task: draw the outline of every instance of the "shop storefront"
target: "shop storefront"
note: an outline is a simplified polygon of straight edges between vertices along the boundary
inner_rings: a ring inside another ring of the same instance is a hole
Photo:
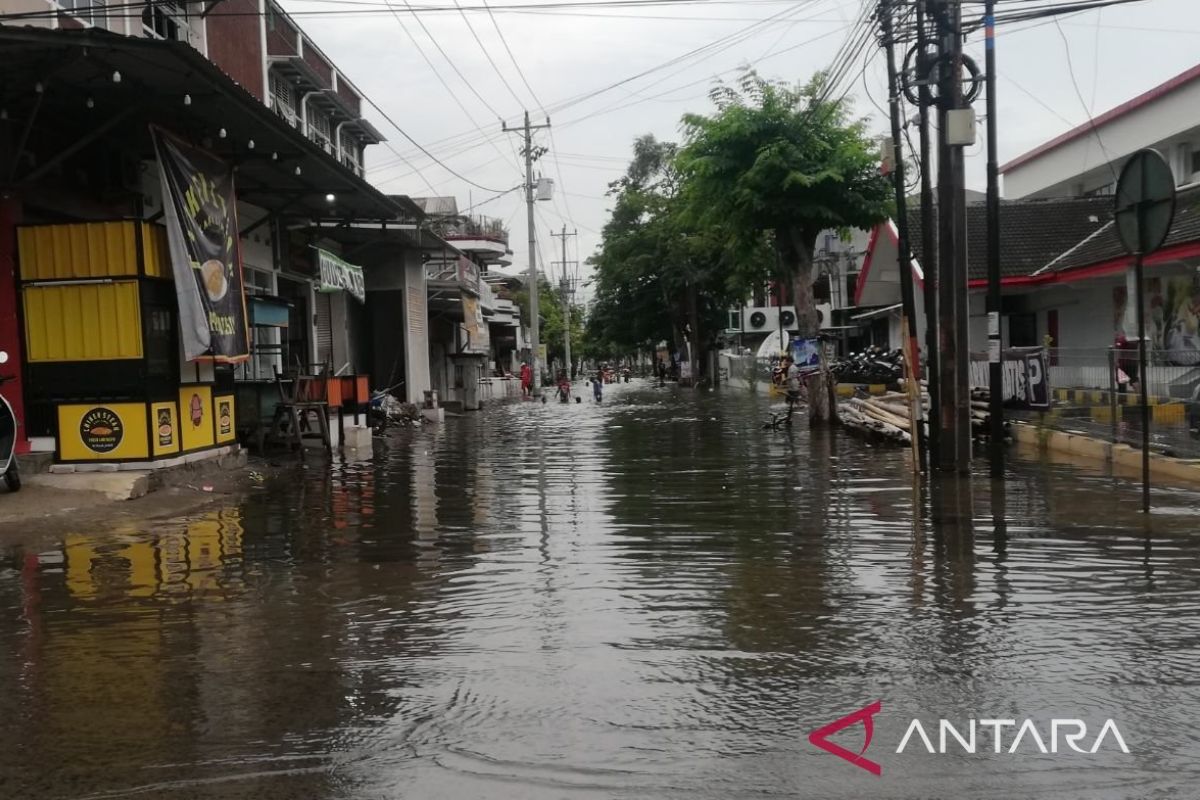
[[[134,220],[74,224],[21,226],[17,233],[26,377],[26,425],[35,449],[53,450],[59,463],[161,461],[229,445],[235,441],[236,404],[229,375],[211,365],[180,360],[178,337],[178,313],[164,227]]]

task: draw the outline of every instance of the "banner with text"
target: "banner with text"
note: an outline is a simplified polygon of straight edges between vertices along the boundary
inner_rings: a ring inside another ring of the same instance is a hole
[[[320,281],[319,291],[325,292],[346,291],[360,302],[365,302],[365,281],[362,267],[351,264],[320,248],[316,248]]]
[[[163,191],[163,205],[180,318],[180,332],[186,360],[205,359],[228,363],[246,360],[250,352],[233,176],[231,168],[219,159],[180,140],[158,128],[151,126]]]

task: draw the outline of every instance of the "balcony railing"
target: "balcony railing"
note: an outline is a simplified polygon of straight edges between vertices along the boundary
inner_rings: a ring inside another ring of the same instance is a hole
[[[448,239],[458,239],[475,238],[492,240],[508,245],[509,233],[502,220],[478,215],[473,216],[461,216],[444,219],[436,228],[439,234]]]

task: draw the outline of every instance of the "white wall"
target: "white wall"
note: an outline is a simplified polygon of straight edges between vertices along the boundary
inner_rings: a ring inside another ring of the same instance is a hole
[[[407,259],[404,268],[405,292],[405,365],[406,394],[410,402],[420,403],[424,392],[432,388],[430,361],[426,276],[424,268],[417,253],[413,252],[413,258]]]
[[[1102,167],[1111,160],[1118,166],[1125,157],[1139,149],[1169,142],[1188,141],[1200,144],[1200,78],[1163,97],[1097,128],[1104,147],[1098,145],[1096,133],[1088,132],[1005,173],[1003,177],[1004,196],[1010,200],[1038,194],[1053,187],[1059,187],[1058,194],[1074,194],[1070,189],[1094,168]],[[1190,175],[1176,175],[1179,183],[1190,182]],[[1167,148],[1164,153],[1169,161],[1176,157]]]

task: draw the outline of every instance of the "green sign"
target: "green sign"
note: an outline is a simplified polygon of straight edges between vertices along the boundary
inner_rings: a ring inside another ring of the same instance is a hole
[[[317,255],[320,278],[320,284],[318,290],[324,292],[347,291],[361,302],[365,302],[365,284],[362,267],[351,264],[324,250],[317,248]]]

